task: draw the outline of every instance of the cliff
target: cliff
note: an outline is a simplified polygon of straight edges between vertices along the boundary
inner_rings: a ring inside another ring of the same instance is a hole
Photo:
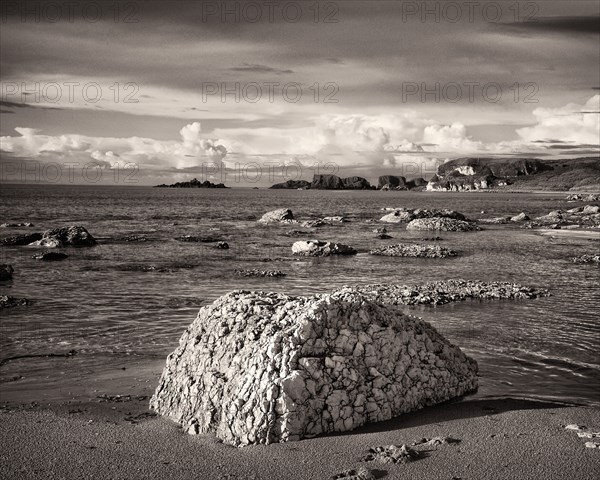
[[[366,189],[371,189],[373,188],[367,180],[361,177],[356,176],[345,178],[341,178],[334,175],[314,175],[314,176],[310,189],[325,189],[340,190],[355,189],[359,190]]]
[[[530,158],[462,158],[449,161],[439,166],[437,174],[433,176],[427,185],[427,190],[434,191],[448,191],[481,190],[508,186],[512,189],[521,190],[600,190],[600,159],[596,157],[555,160],[542,160]]]

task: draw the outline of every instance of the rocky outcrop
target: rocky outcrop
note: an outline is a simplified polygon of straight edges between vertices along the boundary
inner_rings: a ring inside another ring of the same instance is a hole
[[[314,175],[314,177],[310,189],[317,189],[340,190],[359,190],[370,189],[372,188],[370,184],[366,179],[357,176],[345,178],[341,178],[335,175]]]
[[[469,231],[476,231],[481,229],[475,223],[451,218],[439,217],[432,218],[422,218],[413,220],[406,226],[407,230],[444,231],[460,231],[464,232]]]
[[[201,308],[196,319],[184,333],[176,350],[169,356],[158,386],[150,402],[153,410],[174,420],[190,433],[212,433],[228,444],[239,445],[293,441],[328,433],[350,431],[366,423],[381,421],[472,392],[477,388],[477,364],[427,323],[404,314],[400,308],[376,303],[354,289],[345,288],[331,294],[308,297],[297,297],[276,293],[236,291],[219,298],[212,305]]]
[[[335,255],[354,255],[358,252],[351,247],[346,245],[331,242],[327,242],[316,240],[310,240],[308,241],[301,241],[295,242],[292,246],[292,252],[296,255],[317,257]]]
[[[513,222],[517,222],[528,221],[530,220],[529,216],[523,212],[519,214],[510,218],[510,221]]]
[[[283,208],[265,213],[258,221],[262,223],[296,223],[293,214],[291,210]]]
[[[95,239],[83,226],[74,225],[67,227],[62,227],[46,231],[42,234],[42,238],[29,244],[33,246],[40,246],[48,248],[75,247],[89,247],[97,245],[97,241]]]
[[[401,257],[428,258],[443,258],[457,256],[456,252],[447,248],[436,245],[425,245],[401,243],[402,244],[390,245],[385,247],[374,249],[369,252],[372,255],[384,256]]]
[[[195,178],[190,181],[186,182],[177,182],[173,184],[169,185],[165,184],[157,185],[156,188],[228,188],[222,183],[216,184],[211,182],[207,180],[201,182]]]
[[[419,209],[409,210],[402,208],[390,212],[390,213],[385,215],[379,220],[388,223],[407,223],[415,219],[424,218],[448,218],[460,220],[466,220],[466,217],[461,213],[451,210],[446,209],[440,210]]]
[[[69,257],[67,256],[69,255],[59,252],[46,251],[33,255],[32,257],[33,259],[45,261],[61,261]]]
[[[288,180],[287,182],[275,184],[270,187],[272,189],[306,189],[310,188],[311,184],[310,182],[303,180]]]
[[[12,280],[13,272],[14,274],[14,269],[12,265],[6,264],[1,264],[0,267],[0,281],[5,281]]]

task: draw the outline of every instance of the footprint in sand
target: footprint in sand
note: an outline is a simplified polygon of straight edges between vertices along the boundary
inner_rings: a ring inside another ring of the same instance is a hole
[[[331,480],[376,480],[376,478],[373,471],[361,466],[356,469],[348,470],[335,475],[331,477],[330,476]]]
[[[384,463],[391,463],[395,464],[400,463],[404,464],[414,460],[419,457],[419,452],[411,448],[404,444],[400,445],[392,445],[375,447],[370,449],[368,455],[363,458],[363,461],[369,462],[370,461],[378,461]]]

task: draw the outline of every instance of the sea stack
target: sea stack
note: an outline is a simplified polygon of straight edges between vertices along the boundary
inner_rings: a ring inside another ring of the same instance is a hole
[[[344,288],[331,294],[298,297],[275,293],[235,291],[219,298],[213,304],[200,309],[198,316],[181,337],[179,347],[169,355],[159,384],[150,402],[150,407],[160,414],[171,418],[192,434],[211,433],[231,445],[265,444],[298,440],[328,433],[349,431],[367,423],[381,421],[474,391],[477,387],[477,364],[426,322],[403,314],[399,307],[376,303],[353,288]]]

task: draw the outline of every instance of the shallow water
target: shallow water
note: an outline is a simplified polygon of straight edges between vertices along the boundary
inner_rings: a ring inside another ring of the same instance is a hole
[[[194,190],[79,186],[3,185],[1,190],[0,222],[34,222],[35,228],[1,229],[1,237],[71,224],[83,224],[101,243],[95,248],[66,250],[70,257],[62,262],[45,263],[31,259],[34,247],[0,247],[1,263],[11,263],[15,269],[14,281],[0,284],[0,293],[33,300],[32,306],[2,310],[0,328],[1,357],[78,350],[82,359],[149,359],[168,355],[200,306],[233,289],[275,290],[296,294],[326,292],[343,285],[374,283],[414,283],[455,278],[489,281],[510,281],[552,290],[552,297],[522,301],[474,301],[435,307],[406,307],[406,311],[423,317],[479,361],[481,377],[479,396],[513,395],[572,401],[600,406],[600,323],[599,266],[571,264],[570,257],[599,251],[599,231],[587,236],[546,234],[513,226],[485,226],[482,232],[450,233],[408,232],[403,225],[385,225],[394,239],[384,240],[373,239],[382,207],[451,208],[474,218],[515,215],[523,211],[533,216],[576,205],[565,201],[566,194],[433,193],[270,190]],[[366,253],[370,247],[437,235],[443,238],[440,244],[459,251],[460,257],[446,259],[405,259],[370,256]],[[298,226],[264,226],[255,222],[265,211],[288,206],[300,220],[344,214],[351,222],[318,229],[318,233],[294,238],[284,234],[291,230],[311,230]],[[290,247],[294,240],[313,237],[350,244],[362,253],[351,258],[294,259]],[[209,236],[228,241],[230,250],[215,250],[211,244],[177,242],[174,237],[187,234]],[[289,274],[283,278],[250,278],[233,275],[240,268],[281,270]],[[146,235],[151,241],[143,243],[122,242],[117,238],[132,234]],[[141,271],[152,265],[160,271]]]

